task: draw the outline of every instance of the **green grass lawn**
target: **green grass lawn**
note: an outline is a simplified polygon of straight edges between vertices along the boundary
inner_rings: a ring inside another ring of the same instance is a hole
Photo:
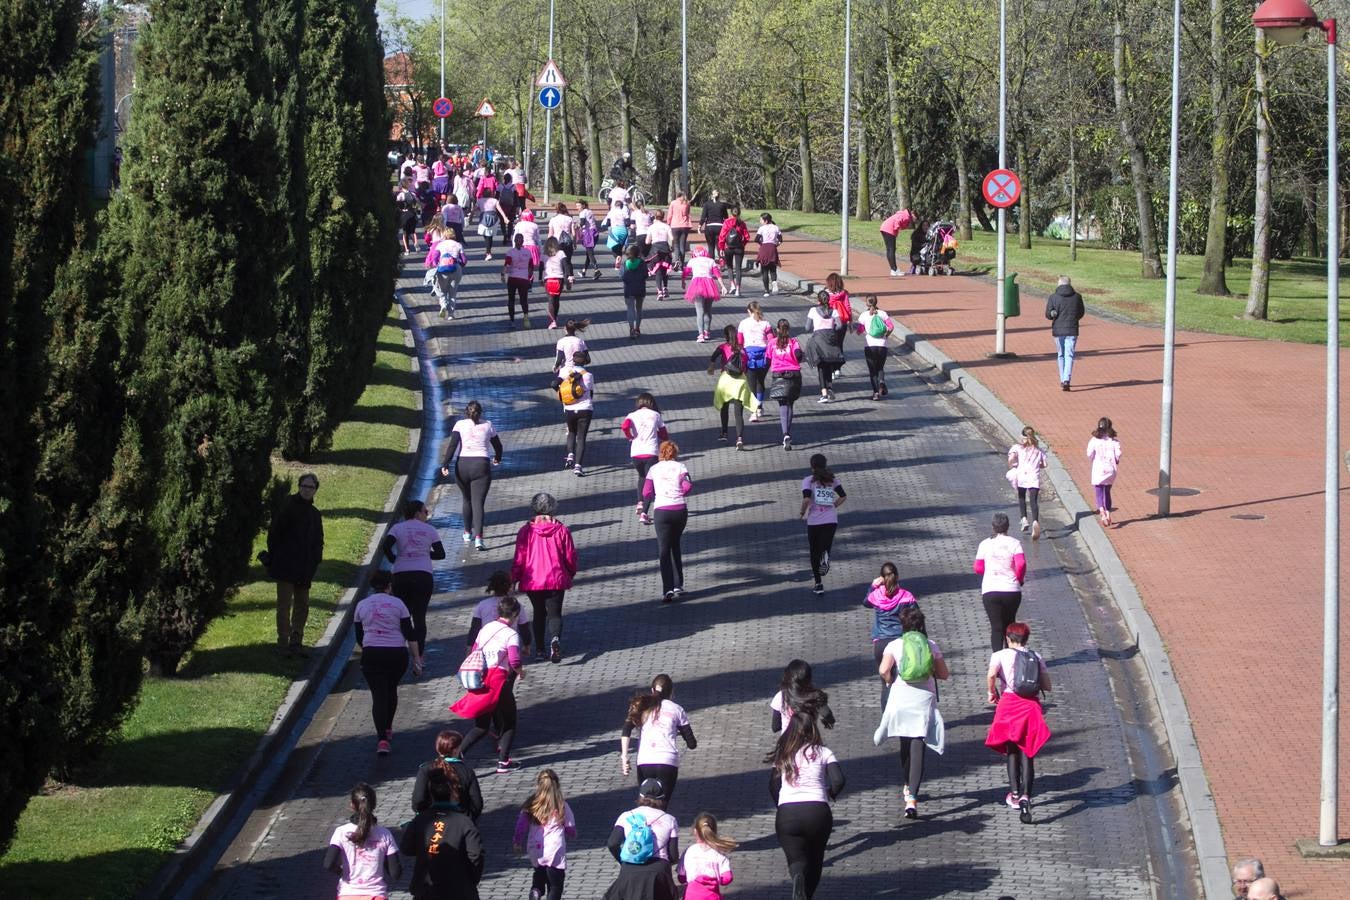
[[[125,898],[150,879],[253,750],[302,664],[275,652],[274,588],[256,564],[224,615],[212,623],[175,679],[148,678],[117,742],[75,783],[55,785],[33,800],[21,818],[14,843],[0,861],[0,877],[6,897]],[[371,380],[352,415],[337,431],[332,448],[308,464],[289,464],[274,456],[273,471],[293,480],[303,471],[316,471],[322,484],[316,503],[325,514],[325,557],[314,585],[306,643],[318,639],[343,592],[351,585],[396,477],[405,471],[409,429],[419,424],[413,400],[419,387],[399,320],[390,318],[380,332],[377,359]]]
[[[1177,319],[1178,328],[1231,335],[1324,344],[1326,323],[1325,260],[1297,259],[1272,263],[1268,322],[1247,321],[1241,318],[1250,276],[1250,261],[1239,259],[1227,270],[1228,287],[1240,295],[1223,298],[1199,295],[1194,292],[1202,271],[1201,256],[1178,256]],[[1163,318],[1165,281],[1140,278],[1140,254],[1080,244],[1077,262],[1070,262],[1068,242],[1035,237],[1030,251],[1017,247],[1017,235],[1009,235],[1007,243],[1007,271],[1018,273],[1026,310],[1036,310],[1043,297],[1054,289],[1058,275],[1069,275],[1088,303],[1138,321],[1160,323]],[[839,215],[801,213],[788,210],[772,210],[775,222],[784,230],[836,241],[841,237]],[[996,259],[996,235],[976,230],[971,241],[962,242],[956,262],[958,271],[993,275]],[[850,243],[854,247],[883,252],[878,222],[850,220]],[[1350,292],[1350,277],[1341,278],[1341,346],[1350,346],[1350,310],[1346,299]],[[901,236],[901,256],[907,258],[909,232]],[[747,211],[746,221],[755,222],[760,211]]]

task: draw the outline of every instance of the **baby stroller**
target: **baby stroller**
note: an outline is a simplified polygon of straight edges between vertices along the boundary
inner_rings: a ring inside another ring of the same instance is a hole
[[[956,255],[957,248],[956,229],[954,223],[943,221],[933,223],[928,229],[926,241],[921,250],[918,273],[932,275],[953,275],[954,270],[951,264]]]

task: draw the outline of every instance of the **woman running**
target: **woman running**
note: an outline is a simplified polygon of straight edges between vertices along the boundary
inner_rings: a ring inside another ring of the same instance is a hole
[[[571,468],[577,477],[583,477],[587,435],[593,418],[595,385],[593,375],[585,367],[591,362],[587,350],[581,349],[572,353],[571,362],[559,369],[551,386],[557,392],[564,408],[567,431],[566,452],[563,469]]]
[[[407,500],[404,505],[404,519],[390,529],[382,544],[383,554],[392,564],[392,594],[403,601],[412,618],[414,633],[414,641],[412,670],[414,677],[420,677],[427,636],[426,613],[433,590],[433,561],[446,559],[446,553],[438,531],[428,524],[429,508],[420,500]]]
[[[652,521],[648,514],[649,501],[645,498],[643,493],[648,471],[657,461],[660,443],[669,439],[669,433],[652,394],[643,391],[636,397],[636,408],[622,421],[621,432],[630,442],[630,456],[638,476],[636,513],[641,525],[651,525]]]
[[[681,546],[681,538],[689,519],[685,498],[693,487],[687,468],[678,461],[679,448],[673,441],[663,440],[658,448],[659,461],[648,470],[643,486],[643,497],[652,500],[655,507],[653,517],[657,540],[664,602],[671,602],[684,592]]]
[[[569,274],[569,264],[566,253],[555,238],[551,237],[545,242],[541,273],[548,300],[547,308],[550,321],[549,329],[556,328],[560,305],[560,298],[565,284],[570,287],[572,280]]]
[[[736,841],[719,835],[717,821],[711,814],[704,812],[695,817],[693,831],[695,840],[693,846],[686,850],[678,868],[678,881],[687,885],[683,900],[720,900],[722,888],[733,882],[733,871],[727,855],[739,845]]]
[[[915,605],[908,605],[902,615],[904,636],[891,641],[883,651],[878,671],[889,690],[881,723],[873,737],[876,744],[887,738],[901,739],[900,762],[904,784],[902,791],[905,818],[913,819],[918,817],[917,796],[922,779],[925,750],[929,748],[942,755],[945,745],[945,725],[938,709],[936,680],[947,680],[950,674],[938,644],[927,637],[925,615]]]
[[[804,711],[817,717],[822,727],[832,729],[835,723],[835,718],[828,704],[828,694],[813,683],[813,672],[809,663],[800,659],[793,659],[787,664],[781,677],[779,691],[770,699],[771,719],[771,729],[775,735],[781,735],[786,730],[788,722],[797,711]]]
[[[741,218],[741,209],[737,206],[731,206],[717,238],[718,246],[723,262],[723,267],[731,284],[730,295],[740,296],[741,282],[745,251],[750,239],[748,228]]]
[[[373,723],[377,736],[377,755],[386,755],[391,751],[392,723],[398,707],[398,685],[408,667],[411,648],[414,662],[420,670],[421,658],[409,612],[400,599],[388,593],[392,580],[390,573],[378,570],[370,578],[372,593],[359,602],[354,611],[355,639],[362,649],[360,660],[361,671],[371,693]]]
[[[864,606],[873,610],[874,618],[871,635],[875,661],[879,664],[886,647],[893,641],[900,638],[904,630],[900,620],[903,611],[912,606],[917,608],[917,600],[913,594],[899,585],[897,567],[892,561],[882,563],[879,576],[872,581],[870,590],[864,600]],[[883,705],[887,695],[883,692]]]
[[[1006,514],[999,512],[992,516],[992,535],[979,543],[974,564],[974,572],[982,576],[982,600],[990,625],[991,652],[996,652],[1004,646],[1004,637],[1007,627],[1014,622],[1022,599],[1021,588],[1026,576],[1026,561],[1021,542],[1008,536],[1009,520]]]
[[[758,246],[756,261],[759,266],[764,289],[763,297],[778,293],[777,271],[779,264],[779,247],[782,242],[782,231],[774,222],[770,213],[765,212],[760,216],[761,224],[754,235]]]
[[[465,405],[465,416],[456,423],[452,430],[448,447],[440,470],[443,477],[450,474],[449,462],[455,458],[455,479],[462,495],[462,511],[463,541],[466,545],[472,540],[477,550],[486,550],[483,538],[485,519],[485,500],[491,485],[493,467],[501,464],[503,453],[501,440],[489,420],[483,419],[482,405],[475,400]]]
[[[436,769],[429,773],[427,790],[432,802],[428,808],[418,813],[405,829],[398,849],[415,860],[409,889],[414,900],[479,900],[478,885],[484,872],[485,860],[480,834],[473,820],[462,811],[462,788],[454,769]]]
[[[428,244],[429,248],[425,261],[426,268],[433,273],[433,294],[437,298],[442,318],[453,319],[460,284],[467,262],[464,248],[461,242],[455,238],[451,228],[433,225],[429,232]]]
[[[766,354],[769,364],[770,385],[768,397],[779,402],[779,414],[783,448],[789,452],[792,448],[791,432],[793,415],[793,405],[800,397],[802,385],[801,368],[803,353],[799,342],[790,335],[790,324],[787,319],[779,319],[776,325],[774,338],[767,345]]]
[[[578,232],[582,247],[585,252],[581,277],[585,278],[588,271],[593,271],[593,277],[598,280],[601,276],[601,271],[595,253],[595,248],[598,240],[599,230],[594,214],[585,200],[580,200],[578,216]]]
[[[844,789],[845,779],[836,755],[823,743],[817,716],[799,711],[792,716],[773,750],[764,760],[772,765],[771,792],[777,806],[775,831],[786,858],[791,879],[793,900],[810,900],[814,895],[823,873],[825,849],[832,829],[833,819],[830,805]]]
[[[415,814],[432,808],[433,802],[429,789],[429,782],[432,772],[439,771],[448,777],[451,769],[455,772],[454,777],[461,788],[459,801],[454,801],[454,807],[468,815],[476,823],[483,812],[483,800],[480,787],[473,768],[462,759],[461,752],[463,737],[459,732],[446,728],[438,733],[435,743],[435,758],[420,766],[416,774],[410,803]]]
[[[637,806],[619,815],[606,845],[620,865],[619,874],[603,896],[603,900],[677,900],[678,895],[672,872],[672,860],[678,859],[678,823],[674,816],[665,811],[667,803],[664,786],[658,779],[650,778],[640,784]]]
[[[566,274],[570,291],[574,274],[573,261],[573,255],[579,233],[579,228],[576,220],[571,216],[565,203],[560,202],[556,205],[554,215],[549,218],[548,225],[548,236],[556,240],[560,249],[564,252],[566,259]]]
[[[884,366],[888,356],[888,340],[894,328],[894,322],[887,314],[879,309],[877,295],[866,295],[866,310],[860,317],[855,327],[856,331],[865,337],[864,355],[867,365],[873,393],[871,399],[877,402],[888,393],[884,375]]]
[[[1046,459],[1033,427],[1027,425],[1022,429],[1020,441],[1010,447],[1007,455],[1008,479],[1016,490],[1021,515],[1020,528],[1023,533],[1030,531],[1032,541],[1037,541],[1041,535],[1041,527],[1039,521],[1039,506],[1040,470],[1046,468]],[[1030,526],[1028,522],[1028,501],[1030,505]]]
[[[460,204],[455,194],[449,194],[440,210],[440,220],[445,227],[449,229],[455,240],[462,244],[464,240],[464,234],[465,218],[464,207]]]
[[[369,784],[359,783],[352,789],[350,796],[351,818],[349,823],[338,826],[331,836],[324,858],[324,868],[340,876],[336,897],[382,897],[391,893],[390,884],[398,881],[403,873],[397,845],[389,829],[379,824],[374,812],[377,795]]]
[[[497,199],[491,195],[482,196],[480,184],[480,196],[478,200],[479,215],[478,234],[485,239],[485,252],[484,261],[492,261],[492,251],[494,240],[501,227],[502,216]]]
[[[746,375],[750,390],[756,401],[751,416],[751,422],[760,421],[765,392],[765,377],[768,370],[768,362],[765,354],[768,343],[773,338],[773,327],[763,316],[761,307],[758,301],[751,301],[747,306],[747,316],[737,325],[738,339],[746,354]]]
[[[542,257],[543,241],[532,210],[526,209],[519,213],[519,219],[514,223],[512,234],[522,236],[524,240],[524,247],[531,254],[534,271],[543,277],[542,266]]]
[[[842,507],[847,499],[843,486],[828,468],[826,456],[818,453],[810,456],[811,474],[803,479],[801,486],[802,499],[799,517],[805,520],[807,533],[811,568],[814,581],[812,592],[819,595],[824,593],[822,577],[829,572],[830,563],[829,556],[838,523],[838,509]]]
[[[525,853],[533,866],[531,900],[561,900],[565,880],[567,839],[578,836],[575,817],[563,794],[557,773],[551,769],[545,769],[536,776],[535,789],[521,806],[513,836],[513,848],[517,854]]]
[[[1013,622],[1006,629],[1006,647],[992,654],[987,674],[988,702],[997,705],[985,742],[988,747],[1006,755],[1010,790],[1005,799],[1006,806],[1019,810],[1021,823],[1032,824],[1030,797],[1033,791],[1034,775],[1034,758],[1052,735],[1044,718],[1039,694],[1051,690],[1051,682],[1043,658],[1026,648],[1031,631],[1025,623]]]
[[[737,326],[728,324],[724,329],[724,341],[716,348],[711,356],[707,369],[708,374],[720,373],[713,397],[713,403],[719,414],[721,425],[719,441],[724,442],[728,441],[728,423],[729,413],[734,413],[736,436],[735,446],[738,451],[743,450],[744,408],[748,405],[753,411],[758,409],[758,404],[751,393],[745,374],[746,364],[744,349],[739,346]]]
[[[577,555],[571,533],[565,525],[556,519],[557,501],[551,494],[541,492],[532,497],[531,506],[534,517],[530,522],[522,526],[517,535],[511,574],[511,581],[527,594],[533,607],[534,642],[539,658],[545,657],[545,625],[549,633],[548,655],[552,663],[560,663],[562,659],[560,644],[562,620],[561,611],[565,593],[572,585],[577,569]]]
[[[497,606],[501,599],[512,594],[512,583],[510,575],[506,570],[494,570],[486,582],[486,595],[475,607],[471,614],[468,632],[466,638],[466,651],[471,651],[485,622],[490,623],[498,617]],[[523,655],[527,656],[531,651],[533,636],[531,605],[522,605],[517,621],[517,633],[520,640]]]
[[[459,717],[473,720],[474,726],[465,738],[459,754],[466,759],[470,749],[492,730],[497,734],[498,761],[496,773],[503,774],[519,769],[521,765],[509,756],[517,725],[517,705],[514,693],[514,682],[525,677],[517,628],[520,605],[516,598],[507,595],[498,602],[498,618],[484,626],[475,645],[482,653],[487,666],[483,690],[466,692],[449,709]]]
[[[680,753],[675,738],[682,737],[689,749],[697,749],[697,742],[685,710],[670,699],[673,695],[673,681],[667,674],[654,677],[649,691],[634,696],[630,701],[620,740],[622,774],[627,777],[631,772],[629,749],[633,729],[641,730],[636,764],[638,781],[642,782],[649,778],[659,779],[665,789],[665,799],[671,802],[677,784]]]
[[[651,256],[648,274],[656,276],[658,288],[657,295],[658,302],[667,299],[669,295],[668,288],[669,274],[673,267],[673,246],[675,238],[672,229],[665,221],[665,215],[659,210],[652,212],[652,220],[647,233]]]
[[[642,312],[647,289],[646,283],[649,272],[647,265],[641,258],[637,246],[628,246],[624,252],[624,261],[621,276],[630,339],[640,338],[641,334]]]
[[[844,327],[838,315],[829,304],[827,291],[819,291],[817,297],[817,305],[808,312],[808,340],[805,357],[817,370],[820,393],[819,403],[832,402],[835,398],[832,387],[834,375],[844,364],[843,345]]]
[[[1121,446],[1110,418],[1101,417],[1087,445],[1086,454],[1091,462],[1091,481],[1094,487],[1095,501],[1102,527],[1111,527],[1111,490],[1118,473],[1118,466],[1121,456]]]
[[[696,342],[703,343],[708,340],[712,324],[712,304],[721,297],[721,271],[705,248],[695,247],[689,260],[682,270],[682,286],[687,281],[685,292],[685,300],[694,305],[696,321]]]
[[[508,314],[510,323],[514,325],[517,298],[520,305],[524,329],[532,328],[529,316],[528,298],[533,279],[532,256],[524,246],[524,236],[516,233],[513,237],[513,245],[504,255],[501,279],[507,285]]]
[[[577,352],[588,350],[587,345],[581,336],[590,325],[590,319],[568,319],[564,326],[565,335],[555,343],[555,356],[553,368],[555,373],[565,366],[570,366],[574,364],[574,357]]]

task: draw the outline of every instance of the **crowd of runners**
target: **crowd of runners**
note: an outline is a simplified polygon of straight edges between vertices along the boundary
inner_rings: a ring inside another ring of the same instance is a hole
[[[715,378],[711,399],[720,423],[719,440],[742,450],[768,399],[776,402],[783,450],[791,452],[794,405],[803,395],[804,367],[814,368],[819,404],[835,401],[845,344],[859,344],[869,377],[871,401],[887,398],[888,341],[895,324],[873,297],[851,298],[840,276],[832,275],[798,321],[767,318],[758,300],[732,300],[736,312],[715,332],[713,315],[727,308],[728,298],[740,298],[750,244],[766,297],[777,292],[781,232],[766,213],[752,233],[737,205],[712,192],[696,222],[689,199],[679,193],[664,210],[633,202],[622,177],[615,179],[605,208],[559,203],[551,211],[535,211],[523,172],[507,163],[454,169],[439,159],[423,171],[416,164],[395,190],[403,219],[400,237],[409,253],[426,251],[427,283],[446,318],[454,318],[460,280],[479,252],[470,253],[466,233],[482,238],[482,262],[492,271],[495,249],[502,245],[500,276],[507,321],[531,328],[530,291],[543,285],[549,329],[558,329],[550,381],[567,435],[557,457],[564,469],[585,477],[588,434],[595,414],[596,362],[585,340],[588,320],[562,317],[563,298],[579,278],[610,279],[623,292],[630,340],[639,340],[648,285],[654,283],[657,303],[673,299],[668,286],[678,278],[685,301],[695,309],[694,341],[714,344],[706,370]],[[399,838],[377,822],[375,792],[367,783],[351,791],[352,821],[333,832],[325,865],[340,876],[339,896],[384,896],[401,875],[400,854],[412,857],[414,898],[476,898],[487,858],[475,824],[485,805],[470,752],[487,738],[503,776],[525,767],[512,753],[520,718],[513,688],[528,676],[530,659],[556,664],[565,659],[562,607],[581,564],[569,528],[556,518],[558,500],[546,491],[530,500],[530,518],[516,533],[511,569],[493,572],[472,615],[458,677],[464,691],[417,774],[410,812],[416,815]],[[1051,736],[1040,700],[1052,686],[1045,664],[1032,647],[1032,629],[1018,617],[1028,564],[1007,514],[996,513],[973,558],[989,626],[989,664],[979,672],[952,672],[932,635],[918,598],[902,584],[899,567],[885,560],[861,602],[872,612],[870,642],[880,690],[870,721],[839,726],[873,729],[874,743],[897,741],[900,762],[899,807],[904,818],[918,818],[926,752],[943,753],[945,738],[937,682],[953,677],[979,678],[994,709],[986,740],[989,750],[1006,758],[1008,787],[1004,802],[1023,823],[1033,823],[1035,762]],[[679,821],[673,812],[682,748],[698,747],[693,717],[675,701],[676,684],[658,673],[625,709],[614,709],[619,768],[634,780],[633,808],[617,812],[607,843],[618,865],[606,900],[717,897],[733,879],[732,851],[738,845],[719,830],[717,812],[698,812],[682,854]],[[813,897],[824,870],[832,803],[846,787],[845,767],[827,745],[837,724],[804,659],[787,661],[779,684],[763,686],[772,737],[764,762],[770,773],[777,835],[795,900]],[[356,635],[370,692],[376,754],[389,754],[393,739],[400,683],[423,676],[433,567],[447,556],[422,500],[410,500],[381,547],[393,568],[371,577],[371,593],[355,607]],[[681,544],[689,520],[687,498],[698,489],[655,396],[640,392],[619,426],[633,460],[633,514],[654,536],[661,589],[652,591],[653,602],[677,603],[685,591]],[[535,867],[530,899],[558,900],[564,892],[568,841],[599,824],[575,821],[564,786],[553,769],[534,772],[531,784],[494,780],[520,797],[514,847]],[[465,548],[486,549],[485,516],[494,470],[510,450],[510,435],[500,435],[477,399],[455,421],[439,470],[462,494],[461,539]],[[831,550],[849,494],[824,454],[813,454],[801,472],[799,513],[812,592],[824,595]],[[1047,461],[1036,432],[1027,427],[1007,453],[1007,476],[1020,507],[1020,532],[1038,541],[1042,534],[1038,489]],[[1094,428],[1088,449],[1103,523],[1110,524],[1110,488],[1121,451],[1109,419]],[[644,562],[641,544],[632,545],[633,563]],[[607,248],[611,259],[600,261],[596,248]]]

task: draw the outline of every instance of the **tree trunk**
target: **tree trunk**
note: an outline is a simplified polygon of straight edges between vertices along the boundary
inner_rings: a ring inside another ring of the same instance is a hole
[[[858,131],[858,154],[857,158],[858,172],[856,207],[855,217],[859,219],[866,220],[871,218],[871,206],[870,163],[868,141],[868,133],[865,125],[860,124]]]
[[[1129,159],[1133,187],[1136,198],[1138,221],[1139,247],[1141,254],[1141,275],[1145,278],[1162,278],[1163,268],[1158,249],[1146,151],[1133,128],[1127,102],[1125,61],[1124,14],[1123,0],[1118,0],[1114,7],[1113,50],[1113,92],[1120,135]]]
[[[983,231],[996,234],[997,230],[995,224],[991,221],[986,212],[984,203],[980,202],[974,206],[974,214],[980,224]]]
[[[805,213],[816,213],[813,167],[809,130],[810,122],[808,112],[804,73],[799,65],[796,81],[798,138],[799,142],[799,155],[802,173],[801,180],[801,211]]]
[[[761,160],[760,164],[765,208],[777,209],[777,188],[776,177],[777,161],[770,146],[764,145],[760,149]]]
[[[1244,311],[1244,319],[1266,320],[1268,312],[1269,265],[1269,232],[1272,208],[1271,187],[1271,129],[1266,80],[1266,67],[1267,47],[1263,29],[1255,29],[1255,70],[1256,170],[1252,262],[1248,296]]]
[[[562,193],[567,194],[574,194],[573,160],[574,156],[571,150],[572,135],[566,106],[561,104],[559,109],[562,128],[563,167],[562,180]]]
[[[582,53],[582,69],[585,94],[583,101],[584,116],[589,150],[589,163],[590,181],[584,192],[590,197],[598,193],[603,177],[600,141],[600,128],[596,105],[596,92],[592,66],[589,33],[583,28]]]
[[[1031,211],[1029,183],[1030,166],[1027,160],[1027,147],[1024,130],[1019,127],[1015,142],[1015,152],[1020,170],[1021,190],[1019,198],[1019,214],[1018,218],[1019,244],[1020,249],[1030,249],[1032,245],[1031,238]]]
[[[971,187],[967,167],[965,144],[961,137],[962,133],[958,123],[954,142],[958,181],[958,203],[957,214],[958,238],[963,241],[970,241],[972,237],[971,216]]]
[[[1322,246],[1318,223],[1318,214],[1317,191],[1313,182],[1305,181],[1303,192],[1303,202],[1306,246],[1304,256],[1317,257],[1322,255]]]
[[[910,176],[908,164],[908,148],[903,128],[902,109],[900,100],[895,60],[896,48],[894,38],[888,33],[886,38],[885,47],[888,111],[888,121],[893,157],[893,168],[895,181],[897,209],[908,209],[910,202]],[[965,230],[969,232],[969,217],[967,216]]]
[[[1069,237],[1070,255],[1071,261],[1077,261],[1078,202],[1077,193],[1076,148],[1075,124],[1071,122],[1069,128],[1068,142],[1069,146],[1069,192],[1070,196]]]
[[[633,153],[632,100],[630,89],[626,83],[621,83],[618,90],[620,108],[622,150]],[[633,160],[636,164],[636,154]]]
[[[1196,292],[1200,294],[1226,296],[1230,293],[1226,283],[1227,241],[1227,222],[1229,214],[1229,173],[1231,138],[1231,121],[1228,108],[1225,55],[1227,51],[1224,26],[1225,0],[1210,0],[1211,114],[1211,187],[1202,275]]]

